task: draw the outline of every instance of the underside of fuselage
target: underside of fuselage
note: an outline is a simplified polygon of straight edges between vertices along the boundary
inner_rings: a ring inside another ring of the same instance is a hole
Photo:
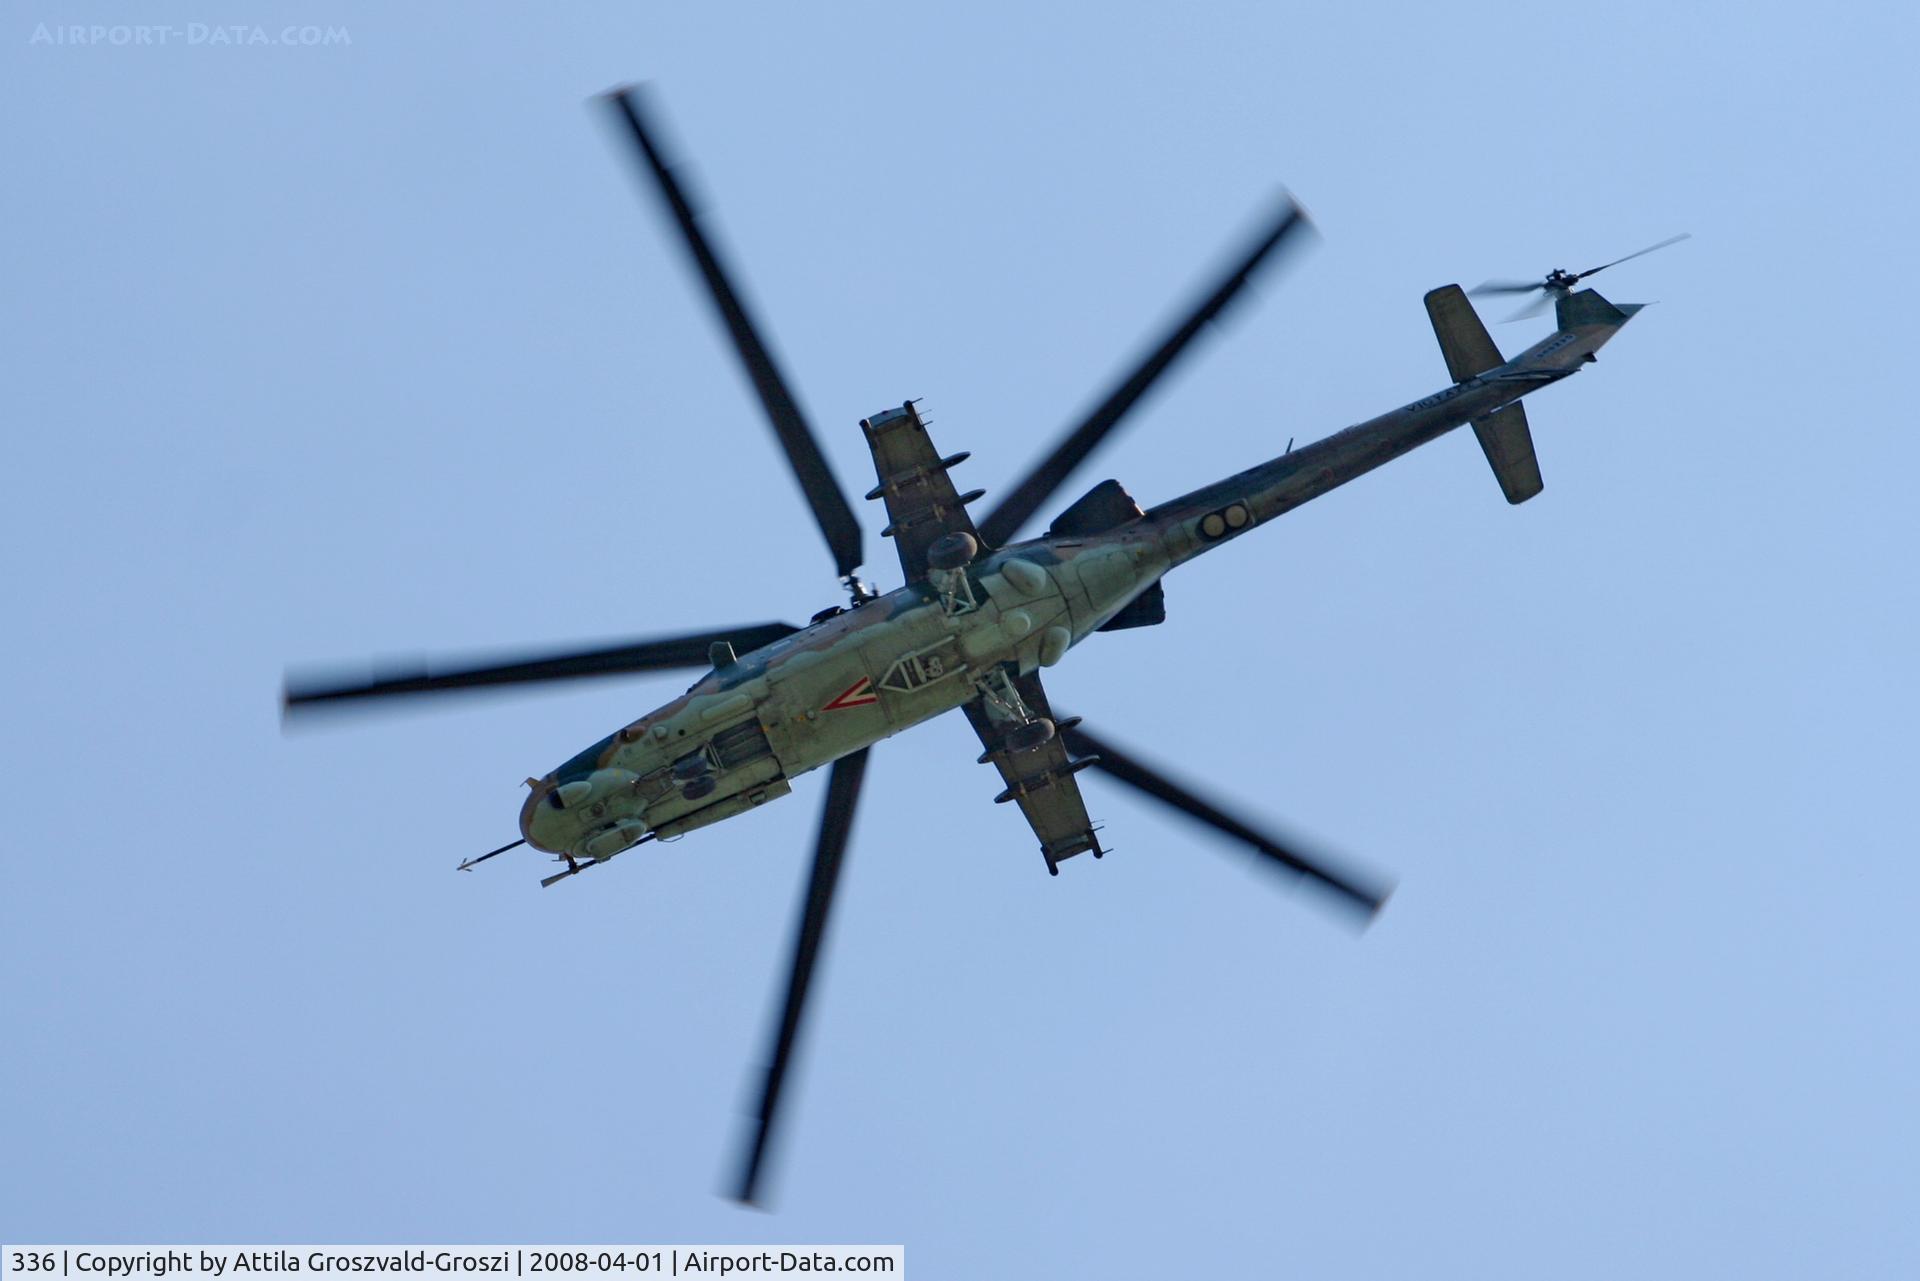
[[[1155,621],[1164,614],[1157,584],[1173,568],[1466,422],[1478,420],[1579,369],[1630,315],[1586,292],[1567,311],[1567,326],[1510,362],[1143,513],[1115,482],[1103,482],[1063,512],[1044,537],[998,550],[817,619],[811,625],[738,657],[727,653],[680,698],[629,724],[535,781],[521,811],[521,831],[528,843],[577,863],[604,861],[646,839],[669,839],[757,808],[791,791],[789,780],[945,712],[977,702],[1016,722],[1030,717],[1005,682],[1055,664],[1076,644],[1103,627]],[[924,430],[911,405],[867,421],[875,439],[903,414]],[[1137,621],[1122,614],[1138,602]]]
[[[649,837],[668,839],[756,808],[790,791],[789,780],[982,696],[982,682],[1053,665],[1077,642],[1106,624],[1155,583],[1167,564],[1161,538],[1138,520],[1118,530],[1053,536],[1007,549],[936,581],[908,585],[839,613],[707,673],[680,697],[601,740],[531,784],[519,824],[530,845],[579,861],[603,861]]]

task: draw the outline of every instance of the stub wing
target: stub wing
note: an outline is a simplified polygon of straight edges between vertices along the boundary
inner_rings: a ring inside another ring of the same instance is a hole
[[[1058,733],[1040,746],[1023,750],[1010,750],[1007,739],[1018,723],[995,719],[983,694],[964,705],[963,710],[986,750],[980,760],[994,763],[1006,785],[995,801],[1016,803],[1038,839],[1050,873],[1057,874],[1057,863],[1080,852],[1103,854],[1074,775],[1091,763],[1090,759],[1074,761]],[[1010,676],[1010,684],[1032,716],[1052,720],[1052,713],[1038,675]]]
[[[890,523],[882,533],[893,540],[908,584],[927,579],[927,547],[944,535],[958,532],[978,537],[966,505],[986,492],[957,493],[947,470],[969,457],[965,452],[942,457],[934,447],[914,401],[874,416],[861,424],[874,460],[878,484],[865,497],[884,499]]]

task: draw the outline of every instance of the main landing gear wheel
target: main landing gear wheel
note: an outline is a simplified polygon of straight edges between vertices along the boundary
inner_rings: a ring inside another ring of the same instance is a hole
[[[980,545],[975,537],[963,531],[953,531],[942,536],[930,545],[926,554],[929,569],[948,572],[962,568],[971,563],[979,555]]]
[[[1003,749],[1010,753],[1020,753],[1036,749],[1053,740],[1056,729],[1055,724],[1051,719],[1042,717],[1016,727],[1002,738]]]

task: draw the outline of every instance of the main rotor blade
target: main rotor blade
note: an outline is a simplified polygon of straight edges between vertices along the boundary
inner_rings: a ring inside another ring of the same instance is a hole
[[[1597,267],[1578,273],[1578,278],[1582,280],[1610,267],[1628,261],[1690,238],[1690,233],[1682,233],[1641,250]]]
[[[1534,317],[1542,313],[1562,295],[1552,291],[1543,291],[1540,297],[1524,307],[1503,319],[1502,323],[1510,323]]]
[[[726,640],[740,655],[801,630],[789,624],[773,622],[630,642],[601,648],[513,657],[479,665],[443,667],[424,665],[414,669],[393,671],[358,680],[288,678],[282,703],[288,714],[320,705],[405,695],[415,695],[556,680],[708,666],[711,644]]]
[[[1261,235],[1220,281],[1166,337],[1059,445],[1027,474],[977,527],[981,538],[989,546],[1004,546],[1101,442],[1152,385],[1172,366],[1210,321],[1216,318],[1278,246],[1297,232],[1312,228],[1305,212],[1289,196],[1269,229]]]
[[[1391,889],[1371,886],[1323,860],[1310,857],[1220,809],[1130,754],[1078,727],[1069,726],[1060,731],[1067,746],[1078,756],[1098,756],[1094,767],[1130,786],[1247,845],[1274,862],[1316,882],[1339,895],[1345,904],[1359,910],[1370,920],[1383,905]]]
[[[798,406],[701,225],[701,215],[682,188],[649,127],[641,90],[621,87],[609,95],[638,148],[706,284],[826,540],[841,578],[849,577],[863,562],[861,530],[843,490],[828,466],[812,430]]]
[[[1489,280],[1469,291],[1472,296],[1518,294],[1547,289],[1546,285],[1541,281],[1524,282],[1500,280]]]
[[[759,1180],[774,1137],[783,1083],[793,1056],[811,978],[823,938],[870,750],[865,747],[837,761],[832,767],[815,854],[801,916],[781,1020],[776,1031],[771,1062],[760,1101],[755,1132],[742,1172],[736,1196],[743,1203],[758,1204]]]

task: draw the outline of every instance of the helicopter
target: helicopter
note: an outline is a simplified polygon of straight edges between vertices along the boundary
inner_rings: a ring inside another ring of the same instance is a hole
[[[1021,531],[1250,280],[1310,234],[1308,214],[1285,195],[1246,247],[1154,347],[976,523],[969,509],[986,491],[959,491],[950,473],[970,455],[939,452],[917,401],[907,400],[859,422],[877,477],[865,499],[881,501],[904,582],[883,594],[857,576],[865,561],[860,524],[665,148],[646,92],[630,86],[605,95],[706,289],[824,538],[847,597],[800,626],[780,621],[719,627],[609,646],[353,679],[289,677],[282,696],[286,715],[394,698],[599,676],[678,670],[700,673],[689,690],[527,781],[517,840],[459,864],[462,871],[524,844],[551,854],[565,868],[540,882],[550,887],[649,842],[675,839],[788,796],[793,778],[826,767],[826,794],[765,1079],[735,1192],[740,1202],[758,1204],[781,1101],[873,745],[949,711],[964,714],[1004,786],[993,800],[1015,805],[1031,829],[1048,873],[1080,854],[1105,855],[1076,778],[1090,768],[1179,811],[1322,889],[1365,921],[1383,907],[1389,887],[1258,829],[1052,705],[1041,676],[1093,635],[1161,624],[1167,617],[1162,581],[1169,572],[1446,433],[1470,423],[1506,500],[1518,505],[1544,488],[1522,399],[1581,370],[1639,309],[1574,287],[1595,272],[1555,272],[1539,283],[1489,282],[1474,293],[1540,292],[1557,309],[1555,332],[1508,360],[1458,284],[1434,289],[1424,299],[1452,383],[1436,392],[1147,509],[1114,480],[1102,480],[1058,513],[1037,537]]]

